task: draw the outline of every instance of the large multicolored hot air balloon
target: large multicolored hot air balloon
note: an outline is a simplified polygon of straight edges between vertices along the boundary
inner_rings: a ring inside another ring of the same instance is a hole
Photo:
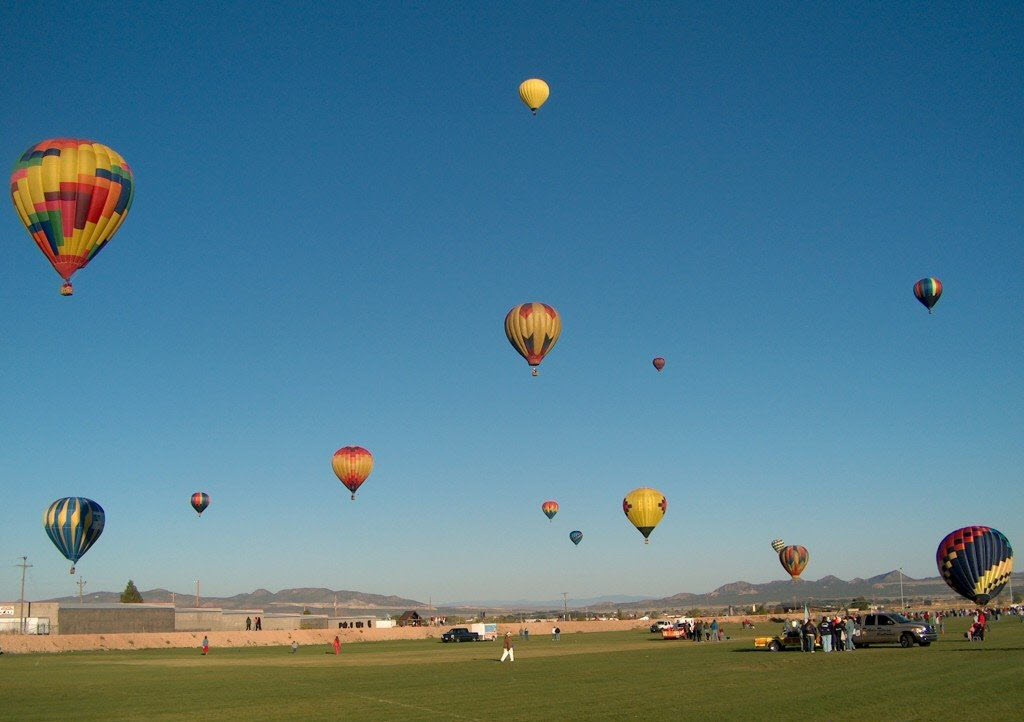
[[[510,343],[526,360],[532,368],[532,375],[537,376],[540,363],[556,344],[561,332],[561,318],[557,311],[549,305],[537,302],[531,302],[514,307],[507,313],[505,321],[505,332]]]
[[[551,521],[557,513],[559,509],[558,503],[552,500],[542,502],[542,511]]]
[[[793,581],[798,579],[808,563],[809,557],[808,551],[805,547],[798,545],[789,545],[782,548],[779,552],[779,560],[786,572],[790,574]]]
[[[1009,580],[1013,570],[1013,550],[1006,536],[991,527],[981,526],[968,526],[949,533],[938,545],[936,556],[937,567],[945,582],[957,593],[983,607],[997,596]]]
[[[209,505],[210,499],[208,494],[201,492],[196,492],[191,497],[191,505],[200,516]]]
[[[531,78],[522,82],[519,87],[519,95],[522,101],[531,111],[533,115],[536,115],[537,111],[548,99],[550,92],[549,87],[545,81],[535,78]]]
[[[661,372],[665,366],[665,359],[661,357],[657,357],[652,360],[653,367],[659,372]]]
[[[771,543],[773,550],[777,553],[781,552],[781,551],[785,546],[785,542],[781,539],[774,539]]]
[[[105,522],[104,510],[97,502],[82,497],[66,497],[53,502],[43,514],[43,526],[50,539],[57,548],[72,564],[70,573],[75,574],[75,564],[91,547],[102,533]]]
[[[914,295],[928,310],[931,315],[934,306],[940,298],[942,293],[942,283],[936,278],[924,278],[915,283],[914,288]]]
[[[78,270],[86,266],[104,247],[122,225],[131,206],[134,190],[132,171],[121,156],[105,145],[85,140],[58,138],[32,145],[18,160],[11,176],[11,197],[18,215],[37,245],[63,280],[61,295],[72,295],[71,277]]]
[[[578,530],[574,530],[569,533],[569,537],[574,545],[578,545],[583,538],[583,533]]]
[[[372,472],[374,463],[372,454],[364,448],[356,446],[347,446],[335,451],[332,460],[332,467],[339,480],[351,491],[351,500],[354,500],[356,491]]]
[[[649,543],[649,535],[660,522],[667,510],[667,501],[664,495],[660,492],[651,488],[643,487],[634,490],[627,494],[622,503],[623,510],[628,519],[643,535],[645,544]]]

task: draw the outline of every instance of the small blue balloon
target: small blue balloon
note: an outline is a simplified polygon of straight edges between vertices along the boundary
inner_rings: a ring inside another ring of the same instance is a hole
[[[583,538],[583,533],[578,530],[574,530],[569,533],[569,537],[572,542],[577,546]]]

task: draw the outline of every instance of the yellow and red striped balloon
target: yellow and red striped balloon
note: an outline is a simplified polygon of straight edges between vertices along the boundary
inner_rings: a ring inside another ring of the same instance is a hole
[[[557,502],[552,500],[544,502],[541,507],[544,514],[551,520],[559,512],[559,506]]]
[[[532,368],[532,375],[537,376],[537,368],[545,357],[554,347],[561,333],[561,317],[554,308],[544,303],[532,302],[513,307],[507,314],[505,321],[505,333],[510,343]]]
[[[374,461],[371,453],[362,447],[356,446],[347,446],[337,450],[334,454],[332,460],[332,467],[339,480],[351,491],[351,500],[354,500],[356,492],[373,470]]]
[[[105,145],[87,140],[60,138],[43,141],[29,148],[18,160],[10,179],[12,200],[20,219],[39,248],[63,280],[61,295],[72,295],[71,277],[78,270],[86,266],[104,247],[122,225],[131,206],[134,190],[133,173],[121,156]]]

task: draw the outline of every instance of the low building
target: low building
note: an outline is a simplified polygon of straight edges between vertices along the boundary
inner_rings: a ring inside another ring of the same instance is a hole
[[[175,632],[175,608],[169,604],[130,603],[126,604],[60,604],[57,615],[58,621],[57,630],[59,634],[87,634],[151,632]]]
[[[424,621],[420,615],[414,610],[410,610],[403,613],[398,620],[398,626],[402,627],[407,626],[423,626]]]

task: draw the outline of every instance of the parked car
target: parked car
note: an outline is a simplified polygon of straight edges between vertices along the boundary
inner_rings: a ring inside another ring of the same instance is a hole
[[[802,649],[802,645],[800,628],[788,624],[779,634],[772,636],[756,637],[754,641],[755,648],[763,648],[769,651],[776,652],[788,649]],[[816,641],[816,648],[821,648],[820,641]]]
[[[650,633],[657,633],[662,631],[667,628],[672,627],[672,623],[664,620],[659,620],[650,626]]]
[[[855,647],[864,647],[874,644],[898,643],[902,647],[907,648],[916,644],[927,646],[932,642],[938,640],[938,635],[934,627],[924,622],[912,621],[898,613],[886,612],[887,613],[867,614],[854,637]]]
[[[478,633],[472,632],[467,628],[452,628],[447,632],[443,633],[441,637],[442,642],[456,642],[479,641],[480,637]]]

